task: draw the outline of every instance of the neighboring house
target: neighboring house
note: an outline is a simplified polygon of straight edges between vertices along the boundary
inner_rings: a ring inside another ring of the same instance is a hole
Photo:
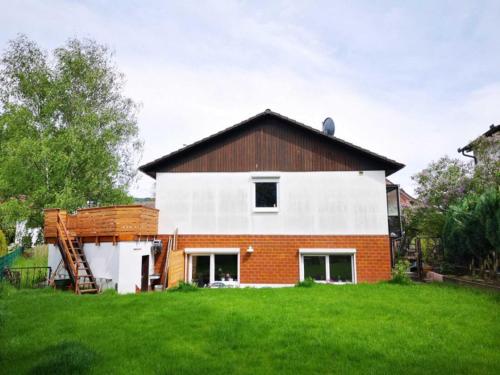
[[[457,150],[458,152],[467,157],[473,158],[476,165],[481,162],[481,155],[477,152],[476,147],[481,139],[487,139],[492,141],[488,143],[488,149],[483,151],[487,154],[495,154],[497,159],[500,159],[500,125],[494,125],[492,124],[488,130],[479,137],[474,140],[465,146]]]
[[[414,197],[407,193],[404,189],[400,188],[400,205],[401,209],[408,208],[414,205],[417,201]]]
[[[229,128],[140,167],[141,171],[156,179],[156,207],[159,211],[159,233],[168,234],[178,229],[178,246],[171,259],[171,265],[176,267],[177,273],[169,275],[169,286],[182,279],[202,285],[232,281],[244,286],[269,286],[292,285],[309,276],[319,281],[338,282],[373,282],[390,279],[391,266],[386,177],[403,168],[402,164],[349,143],[266,109],[266,111]]]
[[[122,293],[151,289],[164,283],[174,287],[179,281],[193,282],[201,286],[287,286],[309,277],[321,282],[342,283],[373,282],[389,279],[391,274],[389,216],[401,210],[389,203],[386,177],[401,169],[404,165],[302,124],[267,109],[258,115],[142,166],[140,170],[156,180],[155,209],[135,206],[81,209],[74,215],[66,215],[65,211],[51,210],[46,211],[45,234],[49,246],[49,264],[56,268],[62,257],[66,254],[66,268],[77,270],[79,266],[69,258],[82,259],[76,278],[91,279],[89,292],[104,286],[113,287]],[[152,239],[162,239],[163,245],[159,253]],[[60,223],[65,223],[70,234],[63,235]],[[75,250],[70,250],[70,240],[74,242]],[[82,281],[80,290],[86,290]]]

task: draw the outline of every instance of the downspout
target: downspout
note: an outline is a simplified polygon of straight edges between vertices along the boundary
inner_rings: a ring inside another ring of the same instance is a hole
[[[474,164],[477,165],[477,158],[472,154],[473,155],[464,153],[467,151],[467,147],[463,147],[465,148],[458,148],[457,152],[461,153],[463,156],[471,158],[474,160]]]

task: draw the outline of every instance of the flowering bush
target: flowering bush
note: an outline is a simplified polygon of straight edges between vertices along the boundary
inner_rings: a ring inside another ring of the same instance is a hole
[[[400,284],[409,284],[412,282],[407,272],[409,268],[410,264],[407,260],[399,260],[392,271],[392,278],[391,282],[393,283]]]

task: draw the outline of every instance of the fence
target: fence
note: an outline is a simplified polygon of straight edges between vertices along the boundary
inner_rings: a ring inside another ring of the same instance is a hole
[[[21,267],[5,268],[2,273],[5,279],[9,281],[13,285],[17,288],[42,288],[48,286],[51,275],[51,267],[42,267],[34,266],[32,267]]]
[[[20,247],[15,250],[2,257],[0,257],[0,279],[2,276],[3,272],[2,272],[4,268],[11,266],[15,259],[23,253],[24,249],[23,247]]]

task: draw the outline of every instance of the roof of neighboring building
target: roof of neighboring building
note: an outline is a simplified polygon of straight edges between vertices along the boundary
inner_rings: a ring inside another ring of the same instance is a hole
[[[498,132],[500,132],[500,124],[496,125],[492,124],[487,131],[480,136],[475,139],[465,146],[463,147],[458,149],[459,153],[463,151],[469,152],[472,151],[474,144],[479,138],[484,137],[490,137],[497,133]]]
[[[405,190],[401,188],[400,191],[401,206],[405,206],[407,205],[403,204],[403,201],[407,201],[408,203],[408,205],[413,205],[416,201],[417,203],[417,199],[412,196],[405,191]]]
[[[402,188],[398,185],[393,183],[393,182],[388,179],[386,179],[386,186],[390,188],[394,188],[399,187],[400,198],[401,202],[401,206],[405,206],[404,201],[408,202],[407,203],[406,206],[410,205],[417,201],[417,199],[412,196],[408,193]]]
[[[347,150],[376,164],[386,171],[388,175],[402,169],[405,165],[383,156],[345,141],[337,137],[329,136],[318,130],[268,109],[267,110],[214,134],[200,140],[173,152],[146,164],[142,165],[139,170],[155,178],[157,172],[161,171],[168,164],[179,159],[186,158],[195,154],[199,154],[201,149],[205,146],[219,141],[223,142],[226,137],[240,129],[247,128],[266,118],[271,119],[276,119],[294,128],[298,128],[307,133],[335,147],[336,146]]]

